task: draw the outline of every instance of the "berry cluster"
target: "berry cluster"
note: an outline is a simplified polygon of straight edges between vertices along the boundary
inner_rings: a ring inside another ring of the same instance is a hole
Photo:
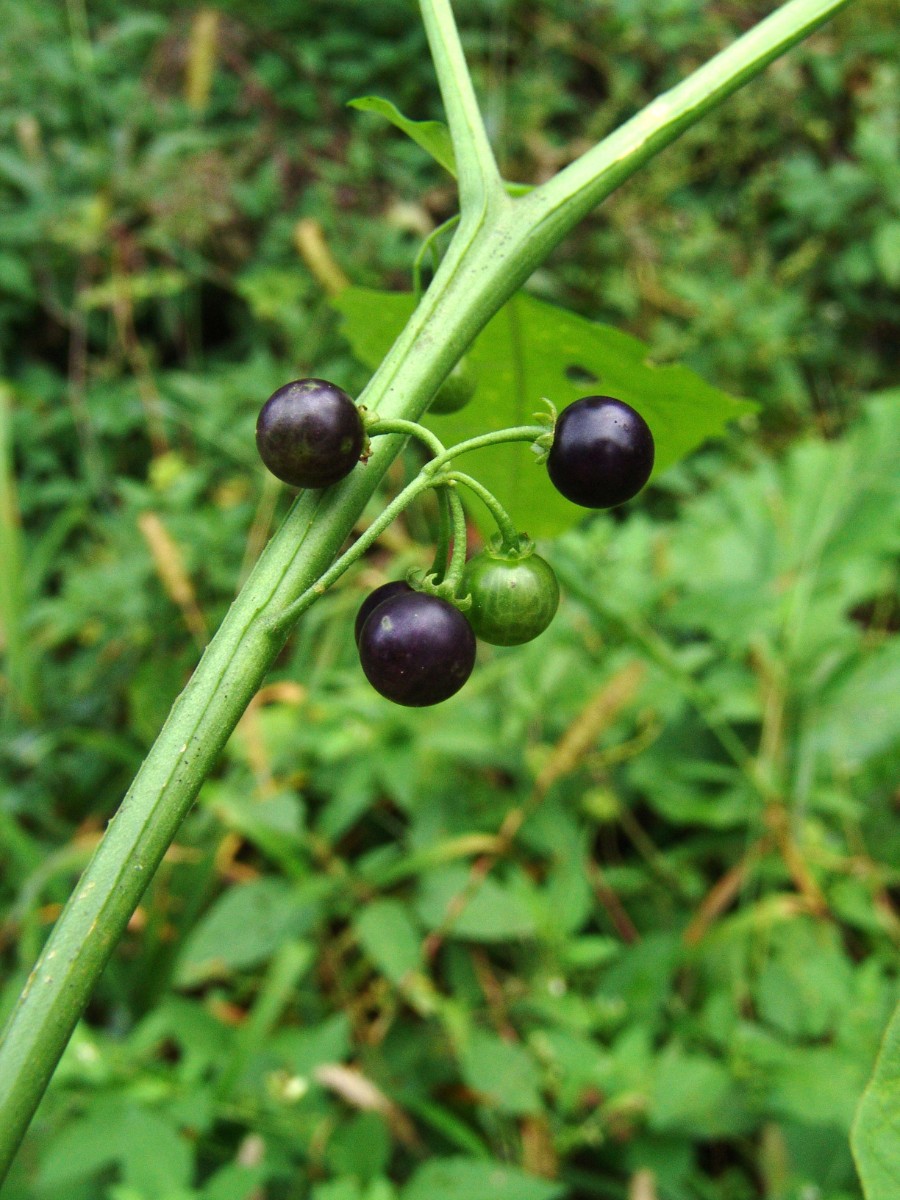
[[[498,521],[499,533],[485,550],[465,562],[464,525],[457,524],[453,555],[448,566],[446,543],[431,573],[415,585],[400,580],[380,586],[365,599],[356,617],[355,635],[363,672],[378,693],[399,704],[414,707],[436,704],[455,694],[470,676],[475,662],[476,638],[495,645],[519,645],[534,639],[548,627],[558,607],[559,589],[554,573],[526,536],[517,533],[497,500],[475,480],[446,468],[455,457],[485,440],[476,438],[445,451],[436,438],[411,422],[366,420],[352,399],[337,386],[319,378],[290,382],[272,395],[260,411],[256,435],[260,457],[274,475],[295,487],[322,488],[342,480],[367,455],[367,437],[390,432],[412,433],[440,450],[425,481],[411,490],[414,495],[428,487],[447,489],[449,507],[462,514],[454,489],[458,482],[470,487],[488,504]],[[564,409],[550,434],[528,427],[505,431],[508,440],[532,438],[543,455],[551,482],[564,497],[589,509],[613,507],[633,498],[648,481],[654,462],[654,439],[644,419],[628,404],[609,396],[586,396]],[[465,373],[451,377],[443,411],[452,411],[471,397],[475,382]]]
[[[468,679],[475,662],[476,637],[495,645],[517,645],[530,641],[546,629],[556,612],[560,591],[551,567],[523,540],[522,548],[512,552],[490,547],[466,563],[461,591],[471,602],[464,612],[445,597],[426,591],[416,591],[406,582],[390,582],[376,589],[363,602],[356,619],[356,637],[362,669],[377,691],[397,703],[418,707],[438,703],[456,693]]]

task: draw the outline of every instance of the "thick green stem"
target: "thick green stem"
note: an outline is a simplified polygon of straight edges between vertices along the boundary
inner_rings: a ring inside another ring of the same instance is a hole
[[[680,83],[656,99],[610,135],[524,199],[521,204],[540,212],[540,228],[562,228],[563,235],[634,172],[634,164],[646,162],[796,43],[803,39],[848,4],[850,0],[790,0]]]
[[[208,772],[283,644],[287,626],[278,619],[325,575],[404,440],[402,434],[380,437],[369,461],[332,489],[302,494],[259,561],[179,699],[51,935],[0,1041],[0,1181],[5,1173],[58,1060],[104,966]],[[557,177],[519,200],[510,200],[500,187],[446,0],[422,0],[423,15],[435,58],[459,165],[463,219],[427,292],[360,400],[385,418],[416,419],[471,341],[577,221],[650,157],[779,54],[844,5],[848,0],[794,0]]]
[[[472,85],[449,0],[419,0],[422,16],[444,104],[453,145],[459,182],[461,212],[464,219],[471,214],[479,216],[492,204],[507,200],[504,186],[485,129],[480,109]]]

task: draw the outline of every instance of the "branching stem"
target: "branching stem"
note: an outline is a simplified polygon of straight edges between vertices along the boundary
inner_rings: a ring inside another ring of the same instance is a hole
[[[529,425],[527,426],[516,426],[494,431],[465,440],[446,449],[427,464],[424,470],[436,474],[457,458],[472,451],[502,444],[520,441],[535,442],[538,438],[546,435],[548,431],[546,426]]]
[[[416,422],[403,419],[392,419],[372,423],[368,429],[369,435],[396,434],[418,437],[436,454],[419,473],[388,505],[357,540],[300,596],[268,623],[272,634],[282,639],[299,617],[345,573],[377,540],[388,527],[422,492],[433,487],[441,487],[447,491],[453,526],[453,550],[446,578],[456,582],[461,572],[457,570],[459,553],[465,558],[465,517],[454,483],[454,474],[443,471],[454,459],[473,450],[513,441],[531,441],[547,432],[543,426],[517,426],[480,435],[446,448],[435,435]],[[493,503],[492,511],[502,513],[498,521],[505,520],[515,542],[517,535],[514,526],[495,498],[484,488],[468,476],[461,474],[460,479],[478,491],[487,504]],[[460,551],[460,532],[462,532],[462,547]]]
[[[513,550],[518,547],[520,539],[519,532],[509,516],[505,509],[489,489],[471,476],[460,472],[454,471],[449,473],[448,478],[465,486],[481,499],[490,512],[498,527],[501,537],[503,548]]]

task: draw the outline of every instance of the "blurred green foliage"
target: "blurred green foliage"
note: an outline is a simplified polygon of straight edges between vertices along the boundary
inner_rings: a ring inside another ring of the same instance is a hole
[[[894,6],[863,0],[654,162],[589,220],[530,282],[533,294],[643,338],[657,362],[685,361],[713,385],[760,402],[758,423],[662,475],[639,506],[593,519],[543,549],[564,585],[560,616],[536,644],[512,651],[487,649],[467,689],[435,711],[397,710],[369,690],[353,658],[351,619],[365,590],[428,560],[433,513],[414,510],[355,575],[311,610],[225,753],[103,978],[6,1187],[10,1200],[549,1200],[557,1196],[643,1200],[859,1200],[847,1133],[896,995],[900,842],[894,789],[900,741],[897,566],[900,314],[900,74]],[[12,1005],[48,929],[196,658],[289,499],[256,465],[252,430],[260,401],[289,376],[314,372],[357,390],[366,378],[338,328],[298,221],[313,220],[338,268],[356,285],[406,290],[420,240],[454,212],[453,184],[416,146],[348,100],[376,92],[418,120],[442,116],[412,3],[220,4],[208,93],[202,83],[204,19],[183,3],[26,5],[0,0],[0,603],[4,656],[0,802],[2,1011]],[[539,180],[764,14],[769,3],[468,1],[457,6],[507,176]]]
[[[873,1076],[860,1103],[852,1132],[854,1152],[868,1194],[891,1194],[900,1166],[900,1133],[897,1128],[900,1119],[895,1102],[900,1081],[900,1007],[898,1007],[886,1031]]]

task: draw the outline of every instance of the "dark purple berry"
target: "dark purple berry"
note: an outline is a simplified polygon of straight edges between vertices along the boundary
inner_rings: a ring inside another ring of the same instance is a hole
[[[552,483],[561,494],[574,503],[588,508],[609,508],[630,500],[643,488],[651,473],[654,461],[654,443],[650,429],[642,417],[626,403],[609,396],[588,396],[575,401],[562,412],[556,424],[553,441],[547,460],[547,470]]]
[[[395,595],[406,594],[414,591],[406,581],[393,581],[381,585],[369,594],[361,604],[356,617],[354,630],[355,640],[358,646],[363,626],[373,610],[386,600]]]
[[[265,403],[259,415],[256,428],[257,448],[264,464],[279,479],[297,488],[323,488],[343,479],[353,469],[363,451],[365,434],[362,418],[352,398],[335,385],[324,380],[312,378],[292,381],[276,391]]]
[[[381,695],[401,705],[419,707],[436,704],[455,694],[467,680],[474,666],[476,645],[475,637],[467,620],[453,605],[436,596],[411,591],[407,594],[397,594],[385,600],[371,611],[361,630],[359,641],[360,662],[367,679]]]

